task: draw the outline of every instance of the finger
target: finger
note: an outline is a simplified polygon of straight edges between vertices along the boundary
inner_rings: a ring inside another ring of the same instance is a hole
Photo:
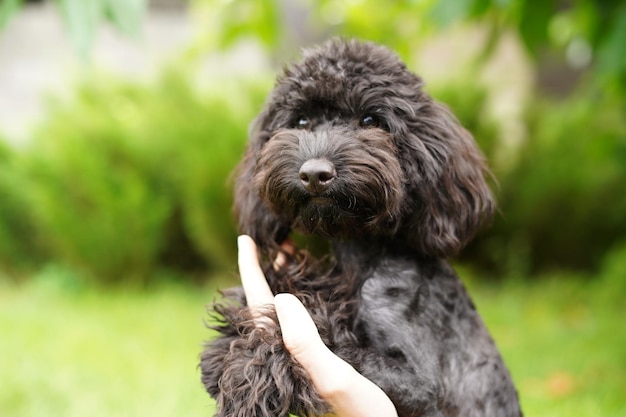
[[[286,293],[275,295],[274,300],[276,311],[278,317],[285,346],[296,359],[308,362],[316,362],[322,359],[321,356],[326,355],[330,352],[321,340],[317,328],[307,310],[302,304],[294,295]]]
[[[278,294],[275,298],[275,305],[285,345],[294,358],[305,368],[319,393],[331,406],[336,416],[341,417],[397,417],[397,411],[389,398],[380,388],[357,372],[353,367],[332,353],[324,344],[313,321],[303,305],[296,297],[290,294]]]
[[[274,300],[273,294],[270,289],[262,270],[260,266],[255,242],[247,235],[238,236],[238,262],[240,275],[248,306],[254,308],[264,305],[272,304]]]
[[[288,237],[281,245],[282,251],[279,252],[276,258],[273,263],[273,267],[275,271],[279,270],[281,268],[286,264],[287,258],[285,254],[286,253],[293,256],[296,252],[296,248],[294,242]]]

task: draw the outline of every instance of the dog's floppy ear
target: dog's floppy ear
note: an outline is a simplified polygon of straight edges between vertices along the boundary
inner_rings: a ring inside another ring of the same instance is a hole
[[[276,249],[281,241],[289,234],[289,225],[281,221],[269,210],[260,196],[254,180],[257,161],[262,148],[269,138],[270,133],[267,129],[268,113],[265,109],[253,123],[249,132],[249,142],[243,158],[236,170],[234,205],[234,213],[237,220],[240,233],[249,235],[253,238],[262,253],[270,253],[270,248]]]
[[[442,257],[449,257],[456,254],[492,216],[495,204],[493,197],[484,176],[489,174],[484,157],[470,133],[462,127],[458,121],[446,107],[431,100],[426,106],[421,109],[418,123],[410,127],[413,144],[408,145],[408,151],[401,157],[413,159],[405,162],[414,172],[407,172],[410,193],[418,209],[408,215],[407,242],[426,255]]]

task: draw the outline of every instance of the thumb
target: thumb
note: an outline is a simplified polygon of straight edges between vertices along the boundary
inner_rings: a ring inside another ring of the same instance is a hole
[[[324,344],[314,323],[307,310],[297,298],[291,294],[279,294],[274,297],[276,311],[280,325],[285,346],[292,356],[308,373],[313,384],[321,395],[331,406],[336,416],[347,417],[367,417],[374,416],[397,417],[397,413],[393,404],[387,395],[376,385],[361,375],[350,365],[337,356]]]
[[[285,346],[292,356],[306,368],[310,364],[327,359],[327,355],[331,353],[321,339],[318,332],[317,328],[308,312],[301,302],[293,294],[283,293],[275,296],[274,300],[276,312],[279,322]]]
[[[280,326],[284,344],[286,348],[292,356],[307,372],[317,390],[331,405],[336,406],[335,397],[344,393],[351,379],[356,373],[350,365],[338,357],[323,343],[316,326],[308,312],[301,302],[292,294],[284,293],[275,296],[275,308]]]

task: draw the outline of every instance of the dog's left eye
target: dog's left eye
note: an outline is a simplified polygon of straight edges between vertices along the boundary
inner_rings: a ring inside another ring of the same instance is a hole
[[[379,118],[377,116],[370,114],[368,114],[361,117],[360,122],[360,126],[363,127],[367,128],[374,127],[380,127],[381,123]]]
[[[308,118],[304,116],[301,116],[297,118],[294,124],[294,127],[300,129],[308,129],[310,126],[310,122]]]

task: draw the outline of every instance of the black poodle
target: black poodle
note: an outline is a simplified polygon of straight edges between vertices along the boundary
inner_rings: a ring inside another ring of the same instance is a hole
[[[473,139],[448,110],[424,93],[422,80],[408,70],[398,57],[383,46],[358,41],[335,40],[305,52],[302,61],[285,69],[256,122],[236,182],[235,208],[241,232],[249,235],[257,242],[269,284],[274,292],[292,292],[306,305],[329,349],[383,389],[395,405],[400,416],[521,416],[517,393],[503,360],[462,284],[446,259],[458,252],[491,216],[495,202],[483,176],[487,173],[484,159]],[[218,403],[217,415],[246,417],[317,416],[332,411],[315,390],[306,373],[284,348],[278,324],[258,328],[254,323],[241,288],[225,291],[225,299],[213,306],[220,336],[207,344],[201,358],[202,382]],[[303,251],[283,254],[289,261],[277,271],[271,263],[281,251],[281,244],[292,230],[329,239],[332,250],[320,260]],[[275,321],[274,311],[266,312]]]

